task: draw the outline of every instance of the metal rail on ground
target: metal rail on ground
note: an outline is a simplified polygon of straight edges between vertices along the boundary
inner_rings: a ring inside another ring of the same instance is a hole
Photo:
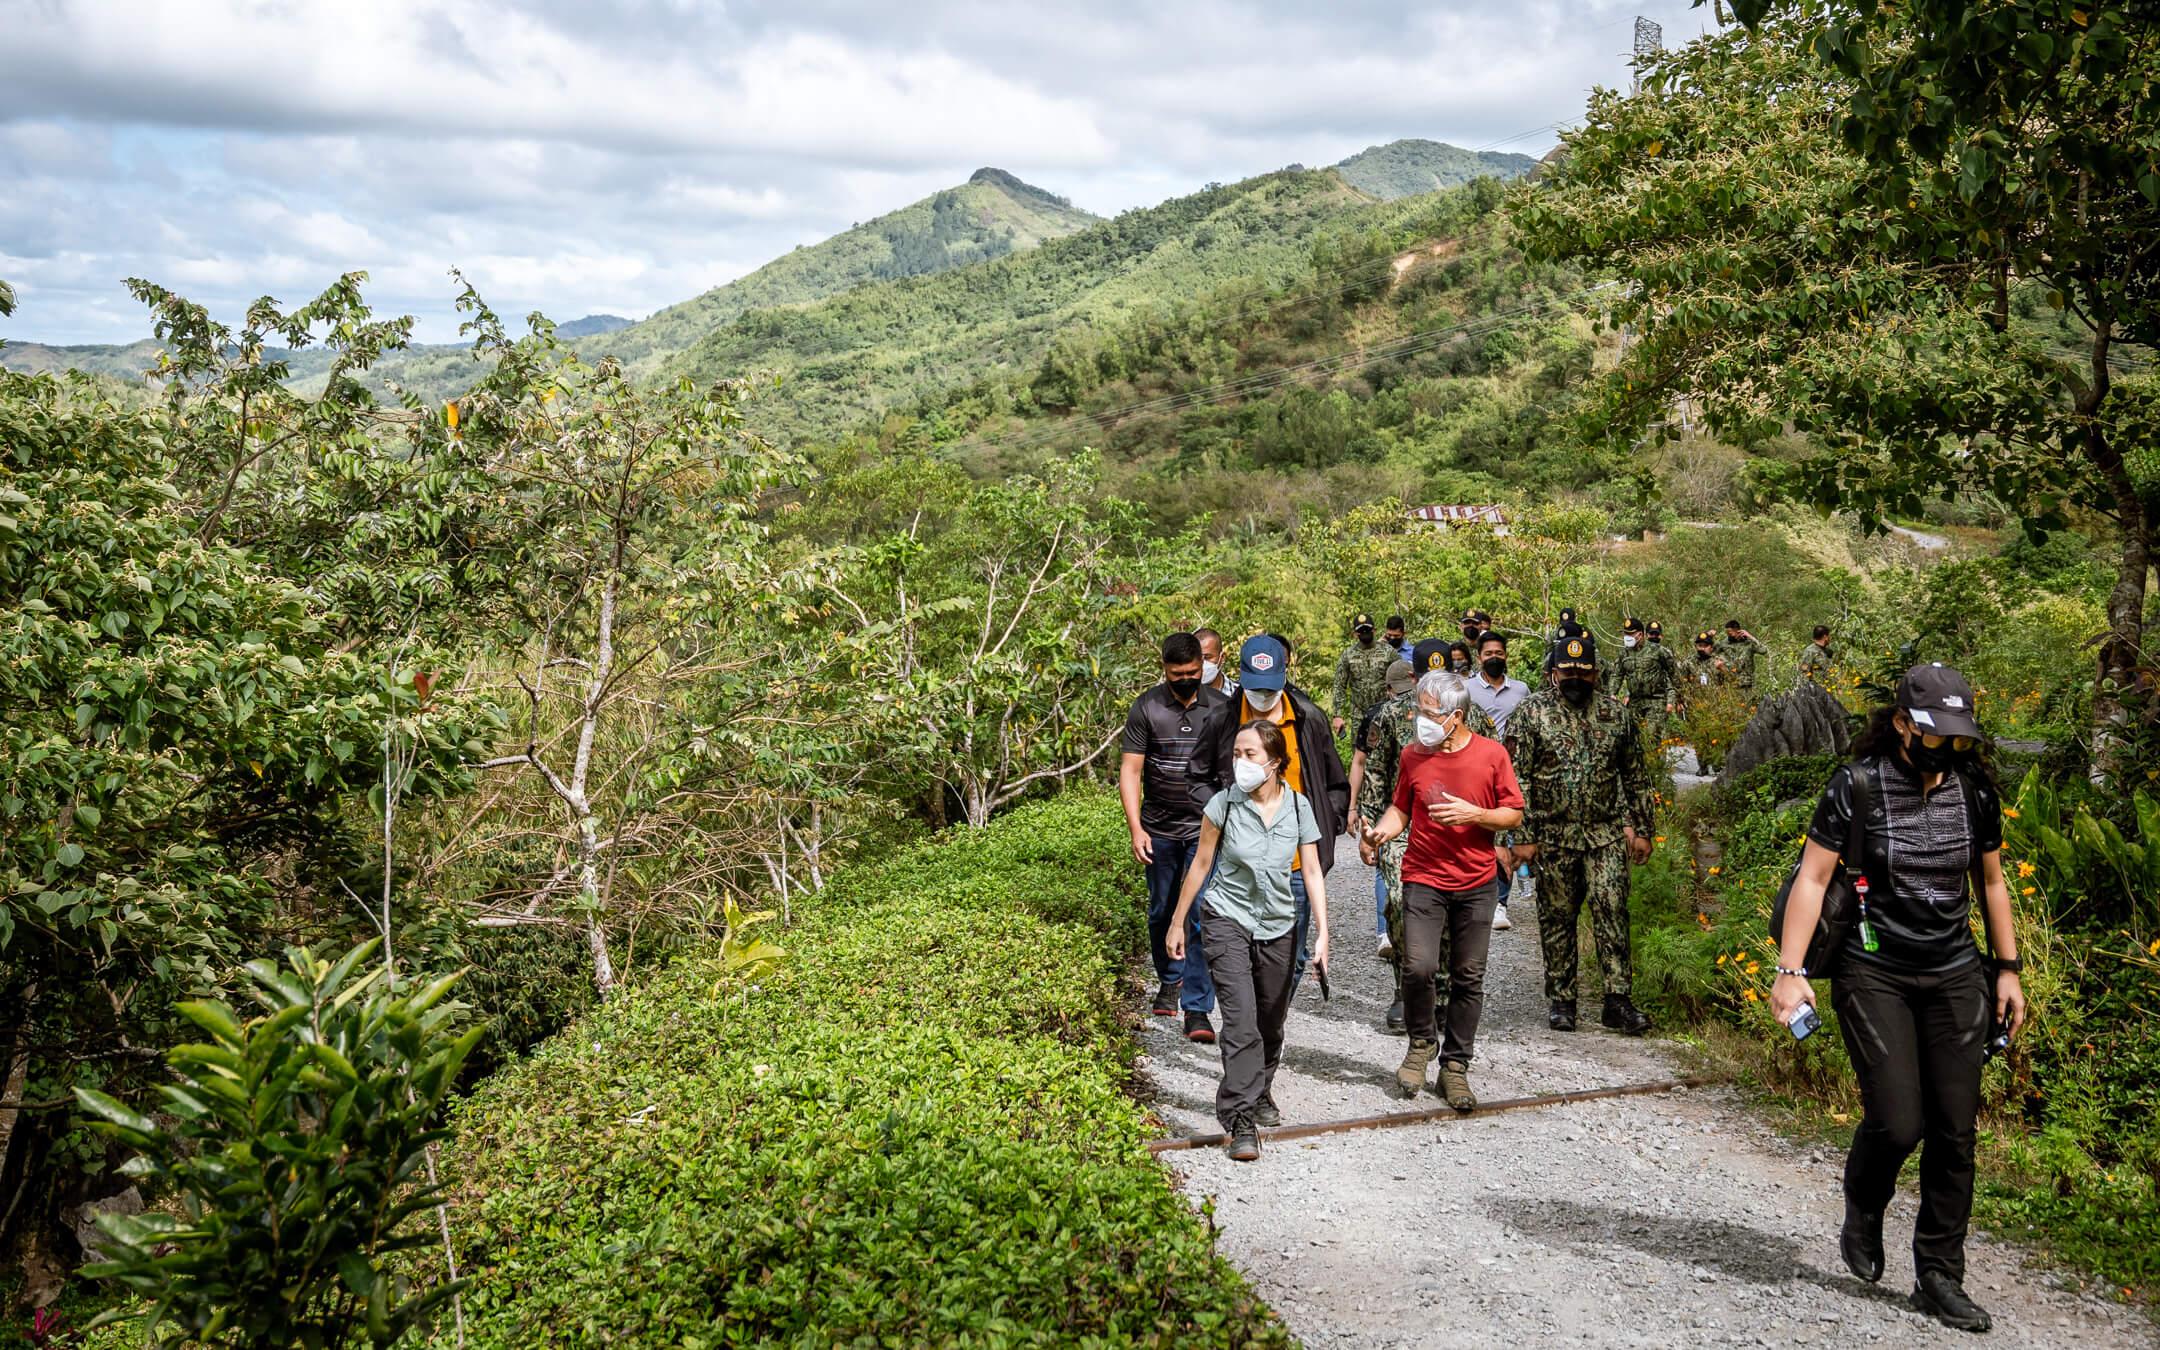
[[[1721,1076],[1691,1076],[1677,1079],[1481,1102],[1468,1112],[1443,1107],[1260,1130],[1262,1141],[1287,1141],[1358,1130],[1398,1127],[1435,1121],[1468,1119],[1504,1111],[1571,1104],[1616,1097],[1649,1095],[1722,1084],[1730,1080]],[[1221,1145],[1228,1137],[1222,1132],[1185,1137],[1157,1139],[1147,1144],[1151,1155]]]

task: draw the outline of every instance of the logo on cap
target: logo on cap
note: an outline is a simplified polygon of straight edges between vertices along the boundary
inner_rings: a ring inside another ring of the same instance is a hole
[[[1943,695],[1942,702],[1946,708],[1961,709],[1965,706],[1962,696],[1953,694]]]
[[[1445,668],[1446,652],[1442,650],[1428,654],[1426,666],[1427,670],[1439,670]]]
[[[1263,672],[1271,670],[1274,665],[1273,655],[1265,652],[1254,653],[1250,660],[1250,669]]]
[[[1578,640],[1571,640],[1567,645],[1566,651],[1569,656],[1574,657],[1579,657],[1583,655],[1583,648],[1582,643]]]

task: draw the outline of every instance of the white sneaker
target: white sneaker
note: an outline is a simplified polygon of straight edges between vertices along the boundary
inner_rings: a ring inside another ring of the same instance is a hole
[[[1391,959],[1394,948],[1389,936],[1384,933],[1378,937],[1377,948],[1377,959],[1384,961]]]
[[[1512,925],[1506,904],[1496,904],[1496,907],[1492,926],[1495,931],[1504,931],[1510,929]]]

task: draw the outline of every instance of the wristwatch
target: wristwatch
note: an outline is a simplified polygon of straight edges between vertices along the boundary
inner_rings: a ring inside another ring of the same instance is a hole
[[[2022,973],[2022,959],[2017,957],[1994,957],[1993,964],[1998,973]]]

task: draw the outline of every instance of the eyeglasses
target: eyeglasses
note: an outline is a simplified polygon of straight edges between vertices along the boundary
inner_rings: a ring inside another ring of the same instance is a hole
[[[1919,739],[1926,748],[1938,749],[1947,743],[1954,751],[1962,753],[1971,751],[1977,744],[1977,738],[1963,735],[1947,736],[1922,733]]]

